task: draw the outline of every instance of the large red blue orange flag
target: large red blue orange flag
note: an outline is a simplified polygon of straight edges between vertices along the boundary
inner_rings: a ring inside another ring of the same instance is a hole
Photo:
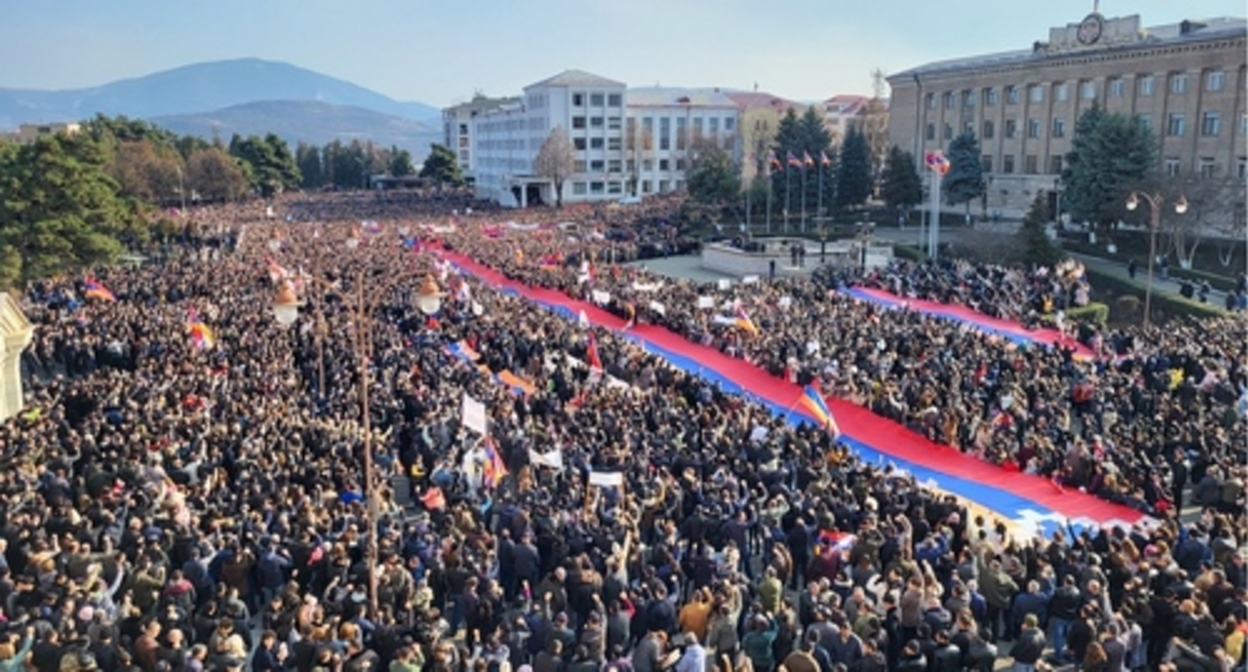
[[[84,294],[87,298],[100,300],[108,302],[116,302],[116,298],[114,294],[95,278],[91,276],[87,276],[84,282],[85,290]]]
[[[485,460],[483,468],[483,478],[484,482],[487,487],[495,487],[507,473],[505,465],[491,438],[487,436],[484,442],[484,446]]]

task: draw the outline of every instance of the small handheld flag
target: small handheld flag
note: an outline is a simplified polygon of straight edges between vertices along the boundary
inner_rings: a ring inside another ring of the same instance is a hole
[[[86,298],[101,300],[107,302],[116,302],[117,300],[114,294],[95,278],[88,275],[84,282],[85,290],[84,294]]]
[[[802,395],[799,399],[799,403],[805,411],[817,421],[820,425],[835,436],[840,436],[840,430],[820,391],[813,384],[809,384],[804,387]]]

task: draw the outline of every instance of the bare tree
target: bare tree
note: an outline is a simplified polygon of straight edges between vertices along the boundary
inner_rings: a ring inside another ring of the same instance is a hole
[[[890,146],[888,136],[889,109],[887,103],[878,97],[867,102],[865,109],[857,121],[867,143],[871,172],[873,179],[877,179],[883,169]]]
[[[628,160],[627,167],[629,175],[629,187],[630,195],[637,197],[638,193],[640,177],[644,161],[653,156],[653,134],[651,130],[640,125],[635,118],[628,118],[627,123],[626,148]]]
[[[1237,201],[1242,202],[1244,188],[1241,181],[1233,179],[1199,178],[1193,177],[1179,181],[1177,188],[1186,198],[1188,205],[1186,213],[1163,212],[1162,229],[1169,239],[1168,250],[1174,252],[1180,268],[1191,269],[1199,247],[1206,239],[1239,238],[1242,244],[1243,228],[1237,228],[1232,205]],[[1230,246],[1230,256],[1233,255],[1234,246]],[[1173,209],[1168,201],[1166,209]],[[1166,200],[1177,200],[1177,195]]]
[[[557,208],[562,208],[562,189],[564,183],[574,170],[574,157],[572,144],[566,130],[561,126],[556,126],[544,142],[534,162],[535,173],[552,181],[554,188]]]

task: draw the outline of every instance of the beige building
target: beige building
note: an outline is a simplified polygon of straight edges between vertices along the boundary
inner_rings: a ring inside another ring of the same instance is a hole
[[[17,142],[23,144],[31,143],[40,137],[62,133],[73,136],[81,130],[81,125],[77,123],[60,123],[36,124],[21,124],[16,132],[0,133],[0,140],[5,140]]]
[[[740,119],[739,125],[740,145],[743,158],[742,165],[742,182],[747,185],[751,183],[767,159],[768,151],[773,144],[781,118],[791,109],[800,115],[806,108],[802,104],[763,92],[729,91],[725,93],[738,107]]]
[[[1068,152],[1078,116],[1096,102],[1109,111],[1137,115],[1161,141],[1161,167],[1167,175],[1242,182],[1247,176],[1245,143],[1248,126],[1245,104],[1247,21],[1237,18],[1221,18],[1144,28],[1138,15],[1111,19],[1093,13],[1080,21],[1050,30],[1048,41],[1037,41],[1030,49],[931,63],[890,76],[889,141],[921,159],[926,151],[946,149],[951,139],[966,128],[974,131],[982,146],[984,170],[989,176],[986,210],[1007,217],[1022,217],[1038,190],[1046,190],[1055,201],[1064,154]]]

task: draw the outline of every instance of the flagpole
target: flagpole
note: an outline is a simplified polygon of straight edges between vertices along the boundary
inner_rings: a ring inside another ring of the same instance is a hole
[[[786,193],[784,214],[784,230],[788,232],[788,221],[791,203],[790,199],[791,185],[790,187],[791,163],[786,159],[785,173],[786,179]]]
[[[819,167],[818,193],[816,218],[822,217],[823,191],[823,182],[825,166],[821,156]]]
[[[806,230],[806,190],[807,180],[805,172],[805,162],[801,169],[802,186],[801,193],[801,221],[800,225],[802,234],[805,234]]]
[[[771,168],[769,163],[767,173],[767,193],[765,219],[765,223],[767,234],[770,235],[772,231],[771,226],[771,218],[773,187]]]

